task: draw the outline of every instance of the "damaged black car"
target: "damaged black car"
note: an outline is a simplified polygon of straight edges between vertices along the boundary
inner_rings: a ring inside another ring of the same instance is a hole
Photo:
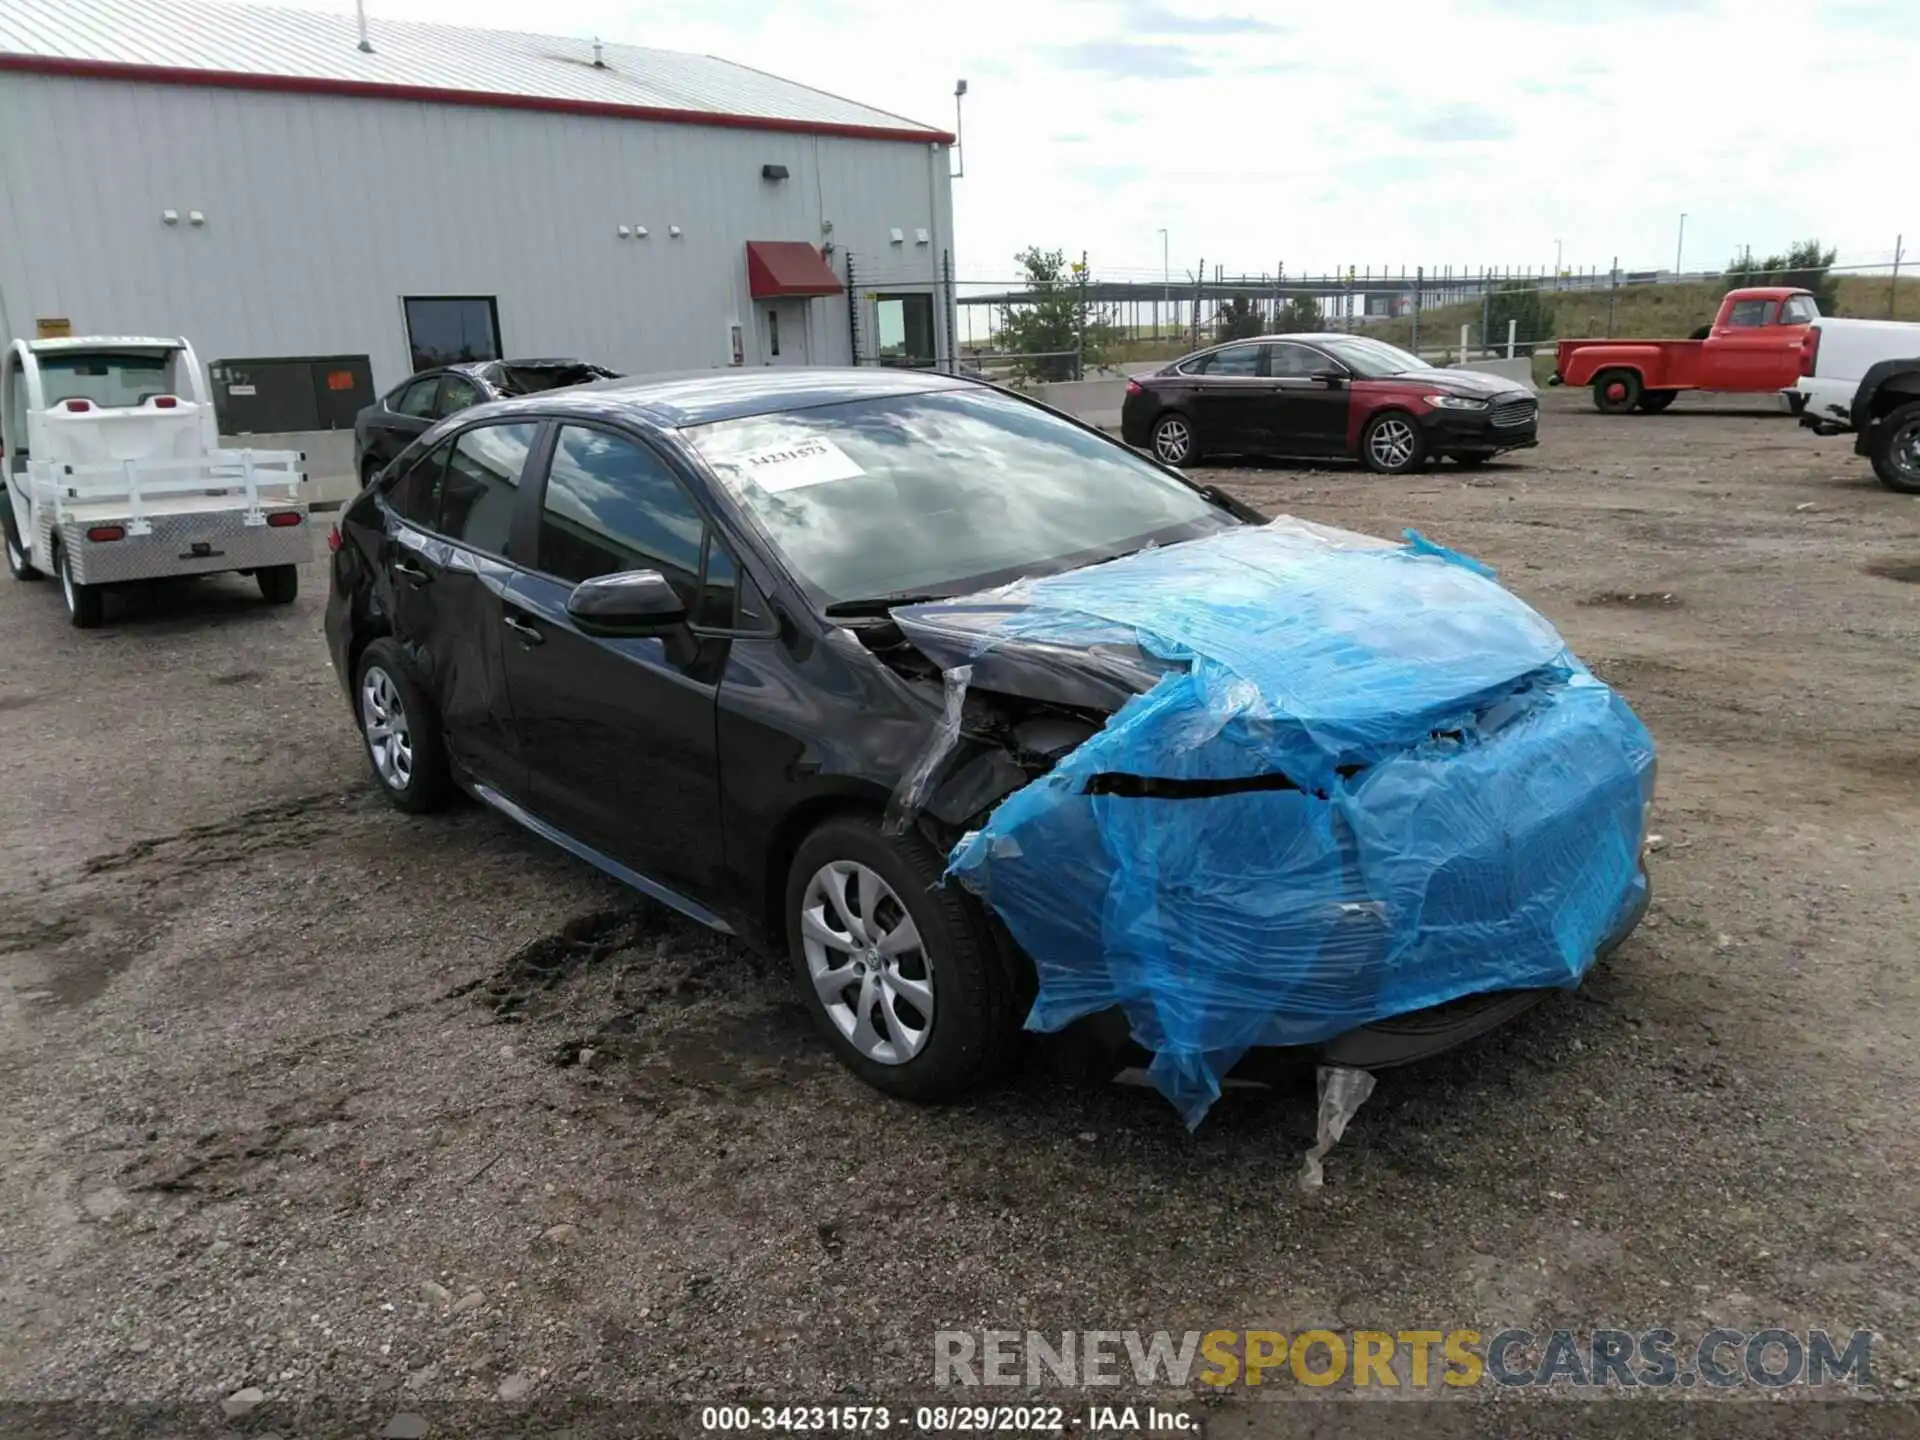
[[[974,1088],[1003,1066],[1020,1031],[1095,1021],[1154,1057],[1156,1081],[1193,1124],[1246,1050],[1279,1044],[1374,1067],[1431,1054],[1570,984],[1636,924],[1647,894],[1639,856],[1654,765],[1644,729],[1541,620],[1465,556],[1263,516],[1025,398],[960,378],[886,369],[625,379],[473,407],[429,428],[345,510],[334,533],[327,639],[376,781],[403,811],[434,811],[461,789],[658,901],[788,959],[825,1037],[849,1068],[890,1094],[934,1100]]]

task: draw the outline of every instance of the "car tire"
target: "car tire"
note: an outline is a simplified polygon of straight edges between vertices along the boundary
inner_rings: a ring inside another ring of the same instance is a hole
[[[1406,411],[1393,410],[1380,413],[1369,421],[1360,438],[1360,458],[1369,470],[1382,474],[1404,474],[1419,468],[1426,459],[1425,438],[1417,419]]]
[[[1633,370],[1615,368],[1601,371],[1592,381],[1592,394],[1594,407],[1601,413],[1616,415],[1630,413],[1639,403],[1643,393],[1643,386],[1639,374]]]
[[[1884,417],[1875,425],[1870,441],[1869,456],[1876,475],[1887,488],[1906,494],[1920,494],[1920,402],[1913,402],[1900,407]]]
[[[407,668],[400,646],[389,637],[378,637],[367,646],[356,667],[354,693],[356,715],[375,780],[398,810],[416,815],[443,809],[452,793],[451,772],[441,727],[432,705]]]
[[[54,558],[70,623],[74,628],[89,629],[100,627],[104,617],[104,598],[102,586],[78,583],[73,579],[70,562],[64,546],[55,549]]]
[[[1150,452],[1164,464],[1181,467],[1196,463],[1200,452],[1196,434],[1190,418],[1184,412],[1170,411],[1155,419],[1150,436]]]
[[[1643,413],[1650,414],[1659,413],[1667,409],[1677,397],[1678,391],[1669,389],[1643,390],[1636,407]]]
[[[254,574],[264,600],[274,604],[290,604],[297,598],[299,582],[298,567],[292,563],[260,568]]]
[[[30,555],[16,525],[10,500],[0,491],[0,530],[3,534],[8,570],[17,581],[33,581],[42,578],[40,572],[32,564]]]
[[[942,885],[943,861],[914,834],[887,838],[873,819],[847,814],[828,820],[802,842],[791,865],[784,898],[788,946],[803,999],[840,1062],[869,1085],[890,1095],[917,1102],[942,1102],[976,1090],[998,1076],[1013,1053],[1021,1023],[1010,978],[978,905],[957,886]],[[906,938],[910,926],[911,942],[891,955],[885,948]]]

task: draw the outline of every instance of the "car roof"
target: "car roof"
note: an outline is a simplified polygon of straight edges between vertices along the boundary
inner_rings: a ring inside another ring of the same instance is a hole
[[[599,413],[610,418],[639,419],[664,428],[680,428],[753,415],[812,408],[858,400],[976,388],[979,382],[948,374],[887,367],[836,369],[725,369],[628,376],[496,402],[485,407],[490,415],[563,406],[577,413]]]

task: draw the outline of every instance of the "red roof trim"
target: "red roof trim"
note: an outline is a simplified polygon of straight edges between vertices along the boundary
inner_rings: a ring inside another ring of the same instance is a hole
[[[956,138],[948,132],[764,117],[543,96],[481,92],[333,78],[259,74],[0,53],[0,70],[153,84],[333,96],[537,111],[737,129],[950,145]]]
[[[827,264],[820,251],[805,241],[747,241],[745,246],[751,298],[808,297],[843,293],[845,287]]]

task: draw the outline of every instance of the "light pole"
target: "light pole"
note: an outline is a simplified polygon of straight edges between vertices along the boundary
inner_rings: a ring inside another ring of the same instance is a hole
[[[1684,239],[1685,224],[1688,217],[1686,213],[1682,212],[1679,218],[1678,238],[1676,245],[1676,256],[1675,273],[1677,277],[1683,273],[1682,262]]]
[[[1559,238],[1555,241],[1556,253],[1556,259],[1554,268],[1556,287],[1557,288],[1562,269],[1562,242]]]
[[[964,178],[964,160],[962,114],[962,102],[968,91],[968,83],[964,78],[956,82],[954,91],[956,122],[954,147],[957,167],[951,178]]]
[[[1163,304],[1170,304],[1170,271],[1168,230],[1163,227],[1156,232],[1161,236],[1163,243]],[[1159,340],[1159,320],[1156,316],[1155,331],[1155,340]]]

